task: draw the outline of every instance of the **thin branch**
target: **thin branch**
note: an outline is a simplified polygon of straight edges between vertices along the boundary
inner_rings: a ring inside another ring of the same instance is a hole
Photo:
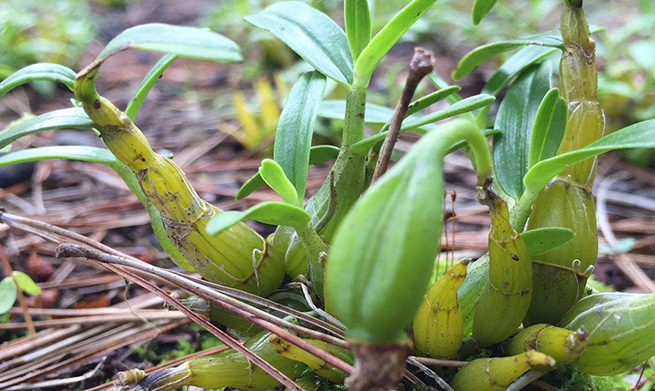
[[[450,385],[437,374],[429,368],[412,357],[408,357],[407,362],[415,366],[430,378],[435,381],[440,388],[445,391],[454,391]]]
[[[166,279],[170,282],[191,291],[201,297],[278,335],[282,338],[314,355],[348,374],[355,370],[351,365],[304,341],[300,338],[274,325],[276,324],[307,336],[338,346],[348,348],[347,342],[337,338],[292,323],[276,317],[224,294],[208,288],[204,284],[194,283],[193,280],[180,275],[145,263],[76,233],[39,221],[12,215],[0,210],[0,220],[18,229],[33,228],[32,232],[56,243],[61,243],[61,240],[53,240],[53,234],[84,244],[90,247],[76,246],[84,252],[95,249],[95,253],[109,259],[120,260],[125,265]],[[107,268],[119,274],[125,270],[119,272],[117,268],[109,264],[104,264]]]
[[[43,222],[7,213],[0,209],[0,221],[18,229],[34,234],[54,243],[60,244],[65,241],[56,236],[81,243],[106,253],[126,258],[138,262],[142,262],[138,259],[127,255],[77,233]],[[261,297],[239,290],[192,277],[184,274],[172,271],[176,274],[201,285],[212,288],[229,296],[261,305],[293,316],[307,323],[323,329],[341,338],[345,335],[343,331],[325,322]],[[313,331],[272,316],[273,322],[277,320],[282,322],[281,326],[292,329],[296,327],[312,333]],[[260,314],[268,315],[267,313],[246,305],[245,310],[257,310]],[[323,340],[324,334],[319,333],[310,336],[313,338]],[[344,344],[343,341],[336,340],[324,341],[332,344],[339,343]],[[294,330],[304,335],[303,331]]]
[[[12,391],[27,390],[41,388],[45,388],[61,386],[78,383],[82,382],[94,376],[99,370],[106,360],[106,356],[100,360],[100,361],[92,370],[82,375],[74,377],[69,378],[48,380],[40,382],[31,383],[27,384],[21,384],[7,388],[5,391]]]
[[[604,178],[600,183],[597,198],[597,208],[598,224],[603,235],[608,242],[612,250],[618,247],[618,241],[612,230],[608,217],[608,213],[606,204],[607,194],[613,183],[619,178],[615,175]],[[655,284],[627,253],[621,252],[612,255],[614,262],[629,279],[638,287],[647,292],[655,292]]]
[[[440,359],[430,358],[424,357],[410,356],[410,359],[425,365],[429,366],[448,367],[456,368],[463,367],[470,362],[463,361]]]
[[[242,317],[277,335],[291,343],[321,359],[340,370],[348,374],[352,373],[354,369],[351,365],[308,343],[274,324],[279,324],[311,337],[316,336],[329,343],[347,348],[348,344],[344,341],[285,321],[258,309],[252,308],[253,312],[247,312],[243,307],[250,307],[241,302],[223,294],[194,283],[187,279],[169,271],[153,266],[141,261],[134,261],[124,257],[107,254],[76,244],[64,243],[57,248],[57,257],[79,257],[96,260],[105,264],[126,266],[165,278],[171,283],[189,291],[217,305],[226,310]]]
[[[95,324],[105,324],[109,322],[133,322],[141,320],[158,320],[162,319],[175,320],[184,319],[187,317],[176,311],[159,311],[159,313],[152,313],[135,315],[130,313],[126,314],[112,314],[92,316],[75,317],[34,321],[31,326],[36,328],[57,327],[66,327],[71,325],[82,324],[86,325]],[[29,323],[7,323],[5,324],[0,324],[0,330],[12,330],[23,329],[29,327]]]
[[[190,310],[168,294],[162,289],[158,287],[139,276],[135,273],[122,268],[111,265],[120,274],[160,297],[168,303],[186,315],[196,323],[200,325],[227,345],[257,365],[281,383],[292,390],[299,391],[305,390],[287,376],[240,343],[239,341],[224,331],[220,330],[206,319],[194,312]],[[68,245],[77,247],[84,249],[81,245]],[[59,254],[59,249],[67,244],[62,244],[58,249],[57,253]],[[88,257],[90,260],[95,258]],[[81,254],[79,256],[87,257]]]
[[[521,390],[528,385],[542,377],[546,372],[534,370],[530,370],[508,386],[506,391],[517,391]]]
[[[376,166],[373,174],[372,181],[376,181],[379,177],[385,173],[389,165],[391,155],[397,141],[402,123],[417,87],[421,80],[432,71],[433,54],[423,48],[417,47],[415,51],[414,55],[409,65],[409,73],[399,101],[396,107],[389,126],[389,130],[384,140]]]

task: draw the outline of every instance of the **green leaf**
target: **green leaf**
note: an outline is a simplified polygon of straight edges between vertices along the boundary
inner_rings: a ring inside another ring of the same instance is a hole
[[[40,287],[34,282],[30,276],[20,271],[13,271],[13,277],[16,284],[23,292],[32,295],[39,295],[42,291]]]
[[[403,130],[422,127],[424,125],[430,124],[447,118],[469,112],[488,105],[495,101],[495,97],[484,94],[480,94],[461,100],[442,110],[424,115],[407,118],[403,121],[401,129]]]
[[[66,85],[69,89],[73,89],[74,82],[76,75],[74,71],[62,65],[49,63],[40,63],[27,66],[15,72],[0,83],[0,98],[13,89],[19,86],[33,81],[42,80],[58,82]]]
[[[367,102],[365,112],[365,122],[369,124],[377,124],[382,125],[388,123],[393,115],[393,109]],[[345,116],[346,102],[345,100],[326,100],[321,103],[318,112],[318,117],[337,120],[344,120]]]
[[[274,160],[278,163],[297,192],[297,200],[304,200],[309,163],[311,144],[317,113],[325,91],[326,83],[325,76],[316,71],[303,74],[291,91],[280,117],[275,138],[274,151]]]
[[[0,156],[0,167],[21,163],[35,161],[57,159],[82,161],[100,163],[112,166],[118,162],[109,150],[102,148],[83,146],[50,146],[16,151],[2,156]]]
[[[468,53],[459,63],[457,68],[453,71],[452,78],[458,80],[467,75],[480,65],[492,57],[510,50],[527,45],[536,45],[540,47],[544,47],[561,48],[563,44],[559,31],[552,31],[543,33],[524,38],[497,42],[481,46]]]
[[[258,171],[265,183],[278,194],[280,195],[285,202],[294,205],[300,205],[301,203],[298,197],[296,189],[287,177],[283,169],[276,161],[269,159],[264,159]]]
[[[371,26],[370,13],[368,4],[368,0],[344,0],[344,15],[346,32],[349,46],[353,58],[356,59],[370,41],[371,37]]]
[[[495,96],[514,78],[532,65],[543,61],[551,55],[555,53],[559,53],[558,49],[547,47],[529,46],[519,50],[506,61],[487,82],[483,88],[482,93],[484,93]]]
[[[529,168],[541,160],[555,156],[563,138],[566,129],[567,119],[567,107],[566,100],[559,95],[559,89],[553,87],[544,97],[538,109],[532,129],[529,154]]]
[[[500,105],[494,127],[503,132],[494,137],[493,150],[495,173],[495,183],[508,195],[518,200],[523,192],[523,179],[529,168],[529,152],[532,127],[541,101],[551,86],[552,68],[548,62],[523,73],[515,83],[513,83]]]
[[[459,101],[448,107],[442,110],[422,116],[413,116],[405,119],[402,124],[401,131],[406,131],[411,129],[416,130],[421,130],[421,134],[425,132],[425,125],[468,112],[490,104],[496,99],[488,95],[477,95]],[[386,137],[387,132],[386,130],[352,145],[351,147],[353,151],[365,153],[376,144],[381,141]]]
[[[240,200],[248,196],[253,193],[266,184],[258,172],[245,182],[238,191],[235,197],[236,200]]]
[[[312,165],[320,164],[328,161],[336,159],[340,151],[340,148],[330,145],[321,145],[312,147],[310,151],[310,157],[309,164]]]
[[[135,120],[148,94],[163,74],[164,72],[179,56],[171,54],[166,54],[154,65],[139,85],[133,97],[128,104],[125,112],[132,121]]]
[[[354,83],[355,87],[365,89],[368,85],[373,72],[381,60],[398,41],[406,31],[432,7],[436,0],[413,0],[395,15],[373,38],[363,50],[355,63],[354,72],[358,79]]]
[[[4,314],[10,310],[13,306],[16,300],[17,294],[17,288],[12,276],[8,276],[0,281],[0,315]]]
[[[408,107],[406,116],[409,116],[417,112],[425,109],[437,102],[449,97],[452,94],[459,92],[462,88],[458,86],[448,86],[448,87],[441,89],[420,98],[412,102]]]
[[[546,227],[522,232],[520,235],[524,240],[528,249],[530,256],[536,256],[557,248],[558,248],[567,243],[576,236],[574,232],[568,228],[558,227]]]
[[[287,1],[271,5],[258,14],[247,16],[245,20],[255,26],[268,31],[281,40],[302,58],[320,72],[338,82],[349,85],[353,80],[353,62],[345,33],[335,22],[323,13],[302,2],[294,1]]]
[[[100,62],[114,54],[128,48],[157,52],[168,53],[188,58],[226,63],[239,62],[243,60],[239,47],[235,42],[219,34],[203,28],[169,25],[156,23],[135,26],[124,31],[109,42],[98,56],[95,62]]]
[[[315,146],[310,149],[309,165],[313,165],[323,163],[335,159],[338,155],[340,151],[338,147],[326,145]],[[248,196],[266,184],[258,172],[254,175],[240,188],[235,197],[236,201]]]
[[[238,223],[247,220],[255,220],[267,224],[288,226],[300,229],[305,227],[311,219],[311,216],[301,208],[297,206],[279,202],[271,201],[261,203],[245,211],[228,211],[220,213],[210,221],[206,231],[212,235],[217,235]]]
[[[428,76],[431,82],[437,89],[441,90],[454,87],[454,86],[449,85],[449,83],[440,76],[437,72],[433,70]],[[461,101],[463,98],[459,93],[455,92],[448,95],[446,99],[451,104]]]
[[[472,18],[474,25],[478,25],[482,20],[491,10],[494,6],[497,0],[475,0],[472,10]]]
[[[16,125],[6,129],[0,133],[0,148],[3,148],[19,138],[35,133],[43,131],[59,129],[88,129],[93,127],[94,123],[86,114],[82,108],[69,108],[46,113],[21,122]]]
[[[575,151],[570,151],[560,155],[547,159],[543,160],[536,164],[529,170],[524,179],[525,188],[534,194],[539,192],[551,179],[562,171],[566,166],[578,163],[585,160],[612,150],[636,148],[655,148],[655,120],[649,120],[637,123],[612,133],[590,144],[586,147]]]

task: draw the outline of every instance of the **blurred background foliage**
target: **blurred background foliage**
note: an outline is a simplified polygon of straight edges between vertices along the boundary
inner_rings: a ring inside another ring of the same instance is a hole
[[[278,116],[289,89],[299,74],[308,68],[284,45],[271,35],[244,22],[242,17],[259,11],[276,0],[239,0],[191,1],[189,7],[198,7],[195,25],[205,26],[235,39],[248,55],[239,76],[239,86],[226,101],[224,96],[216,98],[234,106],[232,118],[240,125],[232,133],[250,151],[266,152],[269,148]],[[393,107],[402,87],[406,63],[415,45],[422,45],[437,53],[437,70],[446,78],[462,56],[475,47],[490,42],[527,36],[559,27],[560,0],[502,0],[479,26],[472,25],[470,10],[473,1],[441,0],[405,36],[376,74],[370,100],[375,103]],[[607,114],[608,132],[635,122],[655,117],[655,0],[599,0],[589,3],[586,10],[589,22],[605,29],[596,35],[600,73],[599,99]],[[116,18],[132,6],[152,8],[153,17],[157,17],[156,7],[165,6],[171,0],[1,0],[0,6],[0,80],[20,67],[36,62],[54,62],[76,68],[89,43],[105,35],[99,29],[108,24],[107,18]],[[461,81],[465,94],[477,93],[493,72],[506,58],[500,56]],[[397,10],[406,4],[406,0],[369,0],[373,14],[373,28],[376,32]],[[342,2],[338,0],[314,0],[306,2],[330,15],[342,25]],[[641,165],[653,164],[652,151],[632,151],[627,156]],[[39,82],[33,87],[41,94],[51,93],[53,86]],[[345,92],[333,85],[330,89],[332,98],[341,98]],[[329,126],[320,123],[318,132],[328,136],[333,134]],[[114,33],[115,26],[104,29]],[[172,23],[168,20],[148,20]]]
[[[32,0],[1,0],[0,5],[0,71],[0,79],[3,79],[18,69],[30,64],[38,62],[52,62],[75,68],[88,43],[95,37],[95,19],[88,1],[84,0],[60,0],[54,1]],[[40,89],[40,93],[51,93],[53,86],[48,83],[36,83],[36,88]]]

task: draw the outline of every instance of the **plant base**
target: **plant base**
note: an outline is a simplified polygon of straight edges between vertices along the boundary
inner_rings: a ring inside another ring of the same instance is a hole
[[[402,380],[405,368],[405,361],[411,352],[412,347],[410,343],[396,343],[382,344],[360,343],[351,343],[351,347],[355,354],[356,360],[355,372],[351,376],[346,379],[346,386],[352,391],[386,391],[395,389],[399,382]]]

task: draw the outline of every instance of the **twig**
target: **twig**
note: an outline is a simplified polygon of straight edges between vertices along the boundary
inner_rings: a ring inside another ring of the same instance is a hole
[[[531,370],[526,373],[520,377],[506,388],[506,391],[520,391],[525,387],[538,379],[543,376],[547,372],[541,371]]]
[[[597,209],[598,223],[602,233],[612,249],[617,248],[617,239],[613,232],[608,219],[608,214],[606,204],[607,195],[611,186],[619,177],[614,176],[610,176],[603,179],[600,184],[597,196]],[[624,253],[613,254],[615,263],[628,277],[636,286],[646,291],[655,292],[655,284],[635,262],[628,254]]]
[[[158,313],[134,314],[112,314],[93,316],[75,317],[60,319],[52,319],[33,322],[32,326],[37,328],[56,327],[64,327],[79,324],[105,324],[109,322],[113,323],[128,322],[133,322],[141,320],[153,320],[164,319],[175,320],[187,318],[182,313],[175,311],[159,311]],[[28,323],[9,323],[5,324],[0,324],[0,330],[14,330],[29,327]]]
[[[352,373],[354,369],[351,365],[304,341],[300,338],[275,325],[279,324],[311,337],[316,336],[327,342],[343,347],[349,346],[345,341],[290,323],[257,309],[252,308],[252,312],[248,312],[244,308],[249,306],[223,294],[194,283],[187,279],[163,269],[153,266],[141,261],[134,261],[124,257],[101,253],[80,245],[65,243],[59,246],[57,250],[57,257],[79,257],[93,259],[106,264],[125,266],[159,276],[184,289],[188,290],[226,310],[242,317],[256,324],[321,359],[340,370],[348,374]],[[124,269],[121,273],[127,273]]]
[[[23,315],[25,319],[27,328],[30,334],[36,334],[36,329],[24,298],[22,290],[18,283],[16,283],[16,292],[19,303],[22,310]],[[14,279],[15,283],[17,281],[13,276],[14,273],[10,263],[1,245],[0,246],[0,258],[6,271],[7,275]]]
[[[90,378],[94,376],[105,362],[106,357],[104,357],[92,370],[82,375],[74,377],[62,379],[57,379],[49,380],[41,382],[37,382],[28,384],[21,384],[7,388],[6,391],[14,391],[53,387],[79,383]]]
[[[184,313],[192,320],[200,325],[227,345],[238,352],[264,370],[282,384],[292,390],[301,391],[305,390],[287,376],[240,343],[239,341],[210,323],[210,322],[187,308],[160,288],[147,281],[133,272],[120,268],[116,268],[117,272],[135,282],[144,288],[155,294],[180,311]],[[82,246],[69,244],[68,246],[76,246],[84,250]],[[57,250],[59,255],[59,249],[67,244],[62,244]],[[82,252],[79,256],[86,257]],[[88,257],[90,260],[95,258]]]
[[[149,374],[159,370],[178,365],[186,361],[196,358],[214,354],[219,353],[230,348],[222,344],[222,346],[220,346],[193,353],[156,366],[151,367],[143,370],[147,374]],[[103,390],[114,389],[114,388],[118,382],[116,379],[110,382],[103,384],[84,390],[85,391],[99,391]]]
[[[197,278],[181,273],[173,271],[175,273],[196,283],[216,290],[237,299],[246,301],[263,306],[272,310],[275,310],[294,317],[301,321],[322,329],[338,337],[345,337],[345,332],[341,329],[319,319],[313,317],[306,314],[260,296],[236,289]]]
[[[20,377],[0,383],[0,389],[11,386],[23,383],[28,380],[56,371],[62,371],[67,368],[77,365],[79,366],[82,361],[87,362],[93,358],[108,354],[124,346],[142,342],[148,339],[155,337],[161,333],[177,328],[188,323],[188,320],[186,320],[162,326],[157,330],[155,329],[149,330],[139,335],[133,336],[119,340],[108,345],[104,345],[98,348],[95,348],[89,351],[85,351],[68,359],[58,361],[48,367],[42,369],[29,371],[28,373]]]
[[[77,233],[63,229],[59,227],[36,220],[10,214],[0,210],[0,221],[4,222],[12,227],[26,231],[58,244],[65,242],[57,236],[83,244],[106,253],[111,254],[131,260],[137,263],[143,263],[139,259],[129,256]],[[299,319],[324,329],[338,336],[344,336],[343,331],[318,319],[306,315],[255,295],[232,288],[202,280],[179,273],[167,271],[205,287],[209,287],[226,295],[259,304],[295,316]],[[285,321],[253,307],[234,299],[231,304],[240,306],[247,311],[251,311],[272,322],[280,322],[281,327],[286,327],[302,334],[339,346],[346,347],[345,342],[335,338],[330,339],[327,335]]]
[[[531,383],[532,385],[545,391],[560,391],[560,389],[545,382],[540,380],[536,380]],[[592,390],[593,391],[593,387]]]
[[[432,71],[433,67],[432,65],[433,59],[432,53],[423,48],[417,47],[415,51],[414,55],[409,65],[409,73],[400,98],[390,122],[389,129],[381,148],[380,155],[373,174],[372,181],[376,181],[379,177],[385,173],[388,167],[394,147],[399,135],[401,126],[407,112],[410,103],[418,85],[423,78]]]
[[[446,382],[437,374],[429,368],[412,357],[407,358],[407,362],[415,366],[428,376],[435,381],[440,388],[445,391],[454,391],[450,385]]]
[[[450,367],[456,368],[463,367],[470,362],[464,361],[450,360],[430,358],[424,357],[410,356],[411,359],[422,364],[429,366]]]
[[[164,278],[173,283],[196,294],[201,297],[278,335],[282,338],[314,355],[348,374],[355,370],[352,366],[318,348],[311,345],[294,335],[274,325],[277,324],[308,336],[342,347],[348,347],[347,342],[313,330],[285,321],[214,290],[206,287],[180,275],[145,263],[135,258],[127,256],[106,246],[89,239],[83,236],[46,223],[13,215],[0,211],[0,220],[19,229],[31,228],[39,228],[32,232],[56,243],[62,243],[53,234],[58,235],[88,245],[91,249],[83,246],[67,244],[85,253],[92,249],[96,249],[95,253],[108,259],[119,260],[127,266]],[[126,270],[120,270],[114,266],[108,264],[104,266],[119,274],[124,274]]]

